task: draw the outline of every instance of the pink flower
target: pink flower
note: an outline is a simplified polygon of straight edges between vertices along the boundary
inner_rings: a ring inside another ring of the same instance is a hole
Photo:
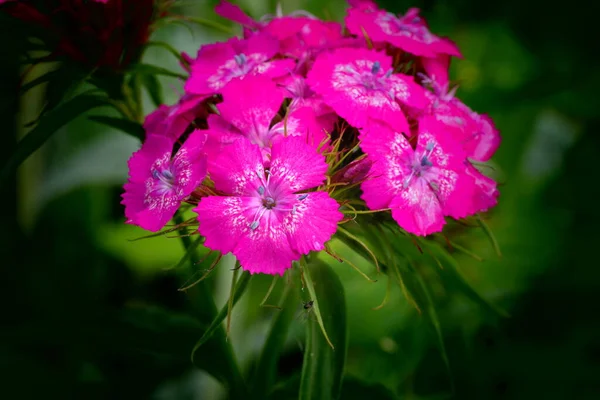
[[[484,175],[467,161],[467,166],[466,173],[475,180],[472,190],[470,209],[469,216],[478,212],[484,212],[497,205],[499,193],[497,189],[497,183],[492,179]]]
[[[320,50],[333,47],[342,40],[342,28],[340,24],[335,22],[323,21],[315,18],[303,17],[284,16],[275,18],[266,24],[262,31],[270,34],[275,37],[280,41],[281,49],[281,53],[291,56],[299,60],[299,64],[304,64],[314,56]]]
[[[417,145],[414,150],[404,135],[389,129],[383,124],[378,127],[373,126],[370,132],[365,132],[361,145],[362,149],[373,161],[369,178],[362,184],[363,198],[370,209],[391,208],[393,217],[403,229],[414,234],[423,236],[440,231],[445,223],[444,216],[448,215],[459,219],[473,212],[471,198],[474,181],[465,171],[466,156],[460,146],[444,133],[444,126],[430,117],[420,120]]]
[[[462,145],[467,157],[474,160],[483,162],[488,161],[500,145],[501,137],[491,118],[484,114],[478,114],[472,110],[456,97],[454,96],[455,88],[446,93],[441,89],[438,95],[428,92],[427,94],[431,101],[430,106],[424,114],[432,116],[446,126],[447,133],[453,137],[456,141]]]
[[[174,142],[178,139],[196,118],[206,117],[207,113],[204,107],[204,102],[209,96],[188,95],[182,97],[178,103],[170,106],[162,105],[146,117],[144,124],[146,135],[160,135],[170,137]]]
[[[402,132],[409,132],[409,126],[404,113],[399,103],[419,109],[425,108],[429,103],[425,95],[425,90],[415,82],[412,77],[402,74],[394,74],[392,68],[392,59],[383,53],[365,49],[341,48],[329,53],[321,54],[317,59],[307,77],[307,82],[312,90],[321,95],[325,102],[350,124],[358,128],[368,127],[370,120],[386,121],[393,129]]]
[[[385,42],[415,55],[429,57],[434,57],[439,54],[447,54],[461,58],[461,53],[455,44],[448,39],[438,37],[430,32],[424,19],[419,16],[418,8],[412,8],[403,16],[397,16],[384,10],[378,9],[372,6],[366,6],[349,8],[345,21],[348,29],[352,34],[359,36],[367,35],[373,42]]]
[[[246,39],[233,38],[226,42],[205,45],[199,50],[197,58],[191,66],[191,75],[184,88],[188,92],[198,94],[211,94],[219,91],[233,78],[251,75],[262,75],[272,78],[280,77],[292,71],[296,65],[293,60],[271,60],[279,52],[279,44],[277,39],[265,34],[258,34]]]
[[[447,94],[449,90],[449,69],[451,57],[446,54],[439,54],[435,58],[423,57],[420,58],[420,62],[425,71],[425,75],[420,74],[423,78],[423,84],[426,86],[431,87],[436,95],[443,96]]]
[[[292,109],[304,107],[309,107],[313,109],[316,115],[320,115],[333,113],[332,109],[326,105],[321,96],[312,91],[308,85],[305,78],[300,75],[294,74],[289,74],[277,80],[277,85],[281,87],[286,98],[291,98],[290,108]]]
[[[265,156],[269,154],[270,148],[276,138],[284,135],[293,136],[301,136],[304,142],[317,146],[325,136],[323,130],[325,126],[318,121],[311,109],[303,107],[293,111],[284,119],[272,125],[272,121],[277,116],[284,99],[283,94],[270,79],[258,76],[254,76],[244,79],[234,79],[222,91],[224,101],[217,106],[221,115],[210,115],[208,119],[209,128],[207,132],[209,136],[207,151],[211,160],[227,146],[239,139],[245,138],[262,149]]]
[[[238,140],[229,148],[220,154],[216,162],[210,165],[210,174],[216,189],[222,191],[227,196],[211,196],[202,198],[197,208],[200,234],[206,237],[205,244],[208,248],[226,253],[233,252],[243,268],[251,273],[282,274],[291,266],[291,262],[312,251],[320,251],[335,232],[342,215],[338,210],[339,204],[323,191],[307,191],[324,183],[327,167],[323,157],[299,138],[285,137],[273,144],[269,169],[265,168],[260,148],[246,140]]]
[[[183,200],[204,180],[206,173],[206,162],[203,152],[206,135],[203,131],[196,130],[188,138],[175,155],[171,158],[174,140],[166,136],[158,135],[148,135],[141,149],[134,153],[129,161],[129,180],[124,186],[125,191],[122,196],[122,203],[125,207],[126,222],[154,232],[159,230],[171,219]]]

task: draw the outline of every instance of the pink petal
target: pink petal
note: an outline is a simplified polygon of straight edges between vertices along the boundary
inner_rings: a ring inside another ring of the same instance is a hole
[[[383,53],[362,49],[342,48],[330,53],[323,53],[316,60],[307,78],[307,82],[310,88],[322,96],[325,102],[352,125],[359,128],[367,127],[371,119],[388,122],[395,130],[407,132],[409,127],[403,112],[395,99],[394,86],[398,86],[398,80],[392,80],[386,81],[385,74],[391,67],[391,58]],[[375,81],[373,89],[364,83],[359,82],[356,73],[369,75],[376,62],[379,66],[379,72],[371,75]]]
[[[474,188],[472,198],[472,203],[471,208],[467,211],[467,215],[473,215],[479,212],[484,212],[497,205],[499,193],[496,182],[492,179],[484,175],[469,163],[466,170],[466,174],[470,176],[474,179]]]
[[[208,128],[206,132],[208,136],[205,148],[205,150],[209,160],[214,160],[228,146],[237,140],[243,138],[247,139],[243,133],[228,122],[219,115],[212,114],[207,117]]]
[[[392,216],[402,228],[411,233],[421,236],[425,236],[435,232],[441,231],[445,222],[441,207],[437,197],[427,184],[423,179],[418,179],[415,183],[411,185],[394,198],[389,206],[392,208]]]
[[[425,93],[425,88],[414,82],[414,78],[410,76],[402,74],[393,74],[390,78],[390,80],[393,84],[392,89],[397,100],[406,105],[418,109],[425,109],[430,103],[430,102]]]
[[[391,130],[383,124],[372,126],[361,133],[361,147],[372,162],[371,170],[366,180],[362,183],[361,188],[363,192],[362,198],[370,209],[380,209],[387,208],[396,194],[403,189],[406,180],[411,173],[410,167],[414,156],[414,152],[408,141],[402,134]]]
[[[286,230],[286,225],[277,219],[276,213],[270,213],[261,219],[261,228],[251,231],[242,237],[233,252],[238,259],[242,268],[252,274],[256,273],[275,274],[283,275],[291,266],[292,261],[300,259],[300,254],[290,247]]]
[[[202,182],[206,176],[207,170],[207,162],[204,148],[207,138],[206,131],[194,130],[189,136],[174,157],[172,161],[173,169],[176,178],[175,183],[182,196],[186,196],[193,192]]]
[[[223,118],[244,133],[252,142],[261,146],[268,146],[268,133],[271,122],[277,113],[284,99],[282,94],[271,80],[260,76],[249,76],[244,79],[236,79],[230,82],[222,91],[224,100],[218,107]]]
[[[294,213],[288,213],[283,220],[283,225],[288,235],[290,244],[295,250],[302,254],[307,254],[311,251],[319,251],[324,249],[324,243],[328,241],[336,231],[338,222],[342,220],[343,215],[339,210],[339,204],[325,192],[312,192],[304,199],[295,203],[296,207]]]
[[[149,185],[153,185],[152,169],[156,164],[168,165],[171,155],[173,141],[164,136],[156,135],[149,135],[139,151],[134,153],[128,162],[130,178],[124,186],[124,191],[121,204],[125,205],[125,215],[129,224],[134,224],[151,231],[158,231],[170,220],[179,206],[181,200],[173,193],[167,193],[153,197],[148,196]]]
[[[294,192],[309,189],[321,185],[325,180],[325,175],[328,167],[323,156],[316,151],[315,148],[307,144],[303,138],[287,136],[280,139],[273,144],[271,154],[270,179],[286,186],[290,191]]]
[[[423,117],[419,122],[419,135],[416,150],[417,153],[424,154],[427,152],[426,148],[433,145],[433,150],[428,158],[435,165],[442,168],[460,171],[464,170],[464,162],[466,159],[466,154],[458,141],[446,134],[446,128],[444,124],[431,117]]]
[[[290,136],[295,136],[303,138],[307,144],[317,148],[321,145],[327,136],[333,129],[333,125],[338,116],[332,115],[331,119],[326,116],[317,117],[313,109],[309,107],[302,107],[292,109],[284,120],[276,124],[271,128],[271,132],[277,132],[282,136],[285,132]]]
[[[225,254],[233,251],[244,236],[248,235],[251,231],[249,227],[253,219],[256,208],[260,206],[259,201],[256,197],[239,197],[209,196],[201,199],[198,205],[194,210],[198,215],[199,227],[199,233],[206,238],[204,245],[212,250],[219,251]]]
[[[489,116],[484,114],[480,115],[474,113],[474,117],[476,122],[476,130],[467,140],[465,148],[469,157],[474,160],[484,162],[489,160],[495,152],[499,146],[501,141],[501,136],[493,121]]]
[[[396,17],[384,10],[359,8],[350,8],[345,20],[347,28],[351,33],[360,37],[366,35],[374,42],[386,42],[415,55],[427,57],[433,57],[441,53],[461,57],[460,52],[454,43],[447,39],[438,37],[432,34],[424,21],[418,14],[418,9],[410,9],[405,16]]]
[[[441,95],[446,93],[449,85],[449,76],[450,56],[446,54],[440,54],[433,58],[424,57],[420,59],[427,76],[431,81],[436,94]]]
[[[209,165],[208,169],[211,177],[215,184],[215,188],[231,195],[241,195],[254,194],[260,185],[259,177],[264,177],[264,170],[262,157],[260,148],[244,138],[236,141],[229,146],[217,157],[213,160],[209,160]]]
[[[223,70],[224,66],[231,62],[236,54],[233,45],[239,42],[238,38],[233,38],[226,42],[203,45],[199,50],[197,58],[191,66],[191,74],[185,85],[185,91],[197,94],[210,94],[218,90],[223,85],[222,81],[224,72],[218,72]]]
[[[167,153],[169,160],[173,149],[174,140],[168,137],[159,135],[149,135],[144,142],[140,149],[134,153],[128,162],[130,181],[138,182],[142,182],[151,176],[151,167],[157,160],[163,158]]]

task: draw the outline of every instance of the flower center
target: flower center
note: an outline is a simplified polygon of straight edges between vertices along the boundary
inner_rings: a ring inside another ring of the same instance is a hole
[[[264,207],[269,210],[273,209],[276,205],[275,199],[269,196],[263,198],[262,203],[263,207]]]
[[[304,201],[309,196],[305,192],[304,194],[282,193],[277,187],[270,184],[270,175],[268,170],[265,171],[266,179],[259,176],[261,184],[257,189],[257,196],[260,200],[259,205],[257,205],[255,213],[249,225],[250,229],[253,231],[259,228],[263,217],[270,218],[271,213],[285,213],[290,212],[293,216],[297,210],[297,205],[296,201]]]
[[[173,189],[175,179],[173,173],[168,167],[164,169],[160,170],[155,169],[152,171],[152,175],[155,181],[154,189],[160,193],[164,193],[169,191]]]
[[[435,146],[435,142],[428,142],[426,146],[426,151],[421,157],[416,159],[412,166],[411,174],[407,177],[403,184],[403,187],[406,188],[409,186],[413,178],[417,177],[418,178],[422,176],[426,171],[430,169],[433,165],[430,158]]]

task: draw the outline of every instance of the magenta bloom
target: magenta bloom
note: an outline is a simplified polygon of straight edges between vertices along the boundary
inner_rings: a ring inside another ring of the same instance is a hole
[[[445,223],[444,216],[448,215],[459,219],[473,212],[471,199],[474,183],[472,178],[466,174],[465,155],[460,145],[444,134],[444,126],[430,117],[420,121],[417,145],[414,150],[403,134],[391,130],[384,125],[372,128],[364,137],[361,147],[373,161],[369,178],[362,184],[363,198],[370,209],[391,208],[393,217],[403,229],[414,234],[423,236],[440,231]]]
[[[258,76],[253,76],[245,79],[236,79],[230,82],[222,91],[224,101],[217,106],[221,115],[210,115],[208,119],[209,128],[207,132],[209,136],[207,150],[210,159],[214,159],[217,154],[235,141],[244,138],[257,145],[262,149],[265,156],[269,155],[270,147],[276,138],[282,136],[300,136],[307,143],[317,146],[325,136],[324,129],[328,127],[327,121],[318,120],[311,109],[304,107],[291,111],[287,119],[272,125],[272,121],[276,117],[284,99],[284,95],[273,82],[266,78]]]
[[[431,100],[430,106],[424,114],[432,116],[446,126],[446,132],[454,138],[454,140],[461,144],[468,158],[474,160],[483,162],[488,161],[500,145],[501,137],[491,118],[484,114],[478,114],[472,110],[456,97],[454,96],[455,88],[446,93],[442,88],[439,95],[427,91],[427,95]]]
[[[439,54],[446,54],[458,57],[462,57],[460,52],[456,45],[448,39],[438,37],[430,32],[424,19],[419,16],[418,8],[412,8],[403,16],[397,16],[384,10],[378,9],[366,2],[355,2],[364,6],[349,8],[345,21],[348,29],[353,35],[364,36],[363,29],[371,40],[375,42],[385,42],[415,55],[427,57],[434,57]]]
[[[206,160],[203,152],[206,135],[203,131],[196,130],[188,138],[175,156],[171,158],[174,140],[166,136],[158,135],[148,135],[141,149],[134,153],[128,162],[130,179],[124,186],[125,191],[122,196],[122,203],[125,207],[126,222],[154,232],[162,228],[173,216],[183,200],[203,181],[206,175]]]
[[[188,95],[182,97],[178,103],[170,106],[162,105],[147,116],[144,122],[144,128],[147,135],[160,135],[170,137],[174,142],[180,137],[191,123],[197,118],[202,117],[206,117],[203,103],[209,96]]]
[[[321,54],[317,59],[307,77],[307,82],[311,89],[321,96],[327,104],[349,123],[358,128],[367,127],[372,119],[389,124],[394,130],[409,133],[409,126],[404,113],[399,103],[418,109],[424,109],[429,103],[423,88],[415,82],[411,76],[393,73],[391,58],[383,53],[365,49],[341,48],[329,53]]]
[[[233,78],[251,75],[262,75],[272,78],[279,77],[291,72],[295,67],[295,62],[291,60],[271,60],[279,51],[279,41],[268,34],[256,34],[247,39],[232,38],[226,42],[205,45],[200,48],[198,55],[191,67],[191,75],[184,88],[188,92],[198,94],[211,94],[219,91]]]
[[[239,140],[220,155],[215,163],[211,164],[210,175],[216,188],[227,195],[203,197],[197,208],[200,234],[206,238],[205,247],[224,253],[233,252],[243,268],[251,273],[282,274],[291,266],[291,262],[312,251],[320,251],[335,232],[342,215],[338,210],[339,204],[323,191],[307,191],[324,183],[327,167],[323,157],[299,138],[285,137],[273,144],[269,169],[265,167],[260,148],[246,140]]]
[[[342,38],[342,28],[339,23],[319,20],[320,19],[298,16],[299,17],[286,16],[272,19],[264,28],[263,31],[268,33],[275,37],[280,41],[282,53],[293,57],[299,60],[301,64],[305,62],[319,50],[332,47],[339,43]]]

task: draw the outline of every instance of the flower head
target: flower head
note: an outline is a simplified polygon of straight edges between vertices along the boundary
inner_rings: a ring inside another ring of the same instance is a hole
[[[307,78],[307,82],[313,91],[321,95],[325,102],[352,125],[358,128],[362,128],[368,126],[371,120],[387,122],[392,128],[402,132],[408,132],[409,128],[405,115],[400,104],[422,109],[428,105],[428,100],[425,95],[425,90],[415,82],[412,77],[398,73],[393,73],[391,58],[383,53],[364,49],[341,48],[329,53],[324,53],[318,57]]]
[[[122,204],[125,205],[125,214],[127,218],[127,223],[134,224],[151,231],[159,231],[173,216],[183,200],[190,195],[197,186],[204,180],[206,173],[206,160],[202,150],[207,136],[204,132],[197,130],[192,133],[172,158],[174,139],[161,135],[148,135],[141,149],[132,155],[129,161],[129,181],[125,184]]]
[[[427,118],[420,121],[416,149],[412,148],[405,136],[382,125],[364,135],[361,146],[373,162],[369,178],[362,184],[363,198],[370,209],[391,208],[393,217],[403,229],[418,235],[426,235],[440,231],[445,223],[444,216],[463,217],[472,212],[469,197],[472,192],[473,181],[465,172],[465,163],[466,157],[462,148],[443,132],[443,125],[433,119]]]
[[[280,77],[292,71],[295,65],[294,61],[282,59],[276,60],[271,59],[279,52],[279,41],[268,34],[258,34],[246,39],[233,38],[226,42],[205,45],[200,48],[196,59],[191,66],[191,75],[185,86],[187,92],[198,94],[209,94],[220,92],[225,85],[234,78],[240,78],[250,75],[263,75],[270,78]]]
[[[259,147],[246,140],[238,140],[218,157],[208,170],[216,188],[226,196],[211,196],[202,198],[197,208],[200,234],[206,237],[205,246],[225,253],[232,252],[238,259],[242,267],[251,273],[282,274],[291,266],[291,262],[314,250],[321,250],[337,229],[337,224],[342,218],[338,203],[322,191],[308,191],[324,183],[327,167],[322,156],[299,138],[285,137],[273,144],[270,165],[266,167]]]
[[[295,109],[286,116],[278,114],[284,98],[283,94],[272,81],[264,77],[254,76],[244,79],[235,79],[222,90],[224,101],[217,106],[221,115],[210,115],[208,119],[208,131],[209,139],[207,152],[211,158],[228,145],[239,139],[244,138],[259,146],[265,155],[269,154],[271,146],[276,138],[284,136],[300,136],[307,143],[318,145],[324,137],[323,129],[326,128],[325,123],[317,119],[312,110],[307,107]],[[277,119],[281,120],[273,123]]]
[[[359,36],[367,35],[372,41],[388,43],[400,49],[418,56],[433,57],[439,54],[447,54],[461,58],[461,54],[456,45],[448,39],[438,37],[430,32],[424,19],[419,16],[419,10],[415,8],[409,9],[405,15],[397,16],[384,10],[378,9],[367,2],[366,5],[349,8],[345,21],[348,29],[352,34]]]

